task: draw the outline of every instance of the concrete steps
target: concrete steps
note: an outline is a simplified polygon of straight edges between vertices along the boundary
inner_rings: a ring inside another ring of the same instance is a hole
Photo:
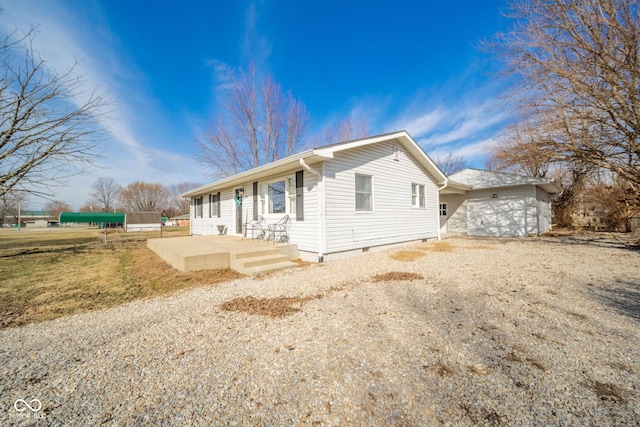
[[[183,272],[190,271],[231,268],[244,274],[251,275],[270,272],[285,268],[297,267],[295,263],[288,261],[299,258],[297,244],[271,243],[244,239],[239,236],[213,235],[209,236],[198,236],[152,239],[147,240],[147,246],[164,260],[175,268]]]
[[[274,248],[242,253],[230,253],[230,264],[233,269],[243,274],[252,275],[267,273],[288,268],[297,267],[297,264],[290,261],[288,256],[282,253],[279,249]]]

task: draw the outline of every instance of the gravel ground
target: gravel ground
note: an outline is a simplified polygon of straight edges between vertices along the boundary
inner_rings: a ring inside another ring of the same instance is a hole
[[[640,425],[640,252],[623,247],[614,240],[586,236],[518,239],[456,238],[365,255],[182,292],[165,297],[134,302],[123,306],[0,331],[0,422],[4,425],[418,425]],[[43,405],[39,412],[15,410],[16,399]]]

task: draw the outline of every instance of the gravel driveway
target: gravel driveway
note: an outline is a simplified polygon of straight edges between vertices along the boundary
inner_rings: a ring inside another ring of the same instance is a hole
[[[0,423],[27,425],[457,425],[640,425],[640,252],[626,249],[612,240],[583,238],[476,239],[460,237],[280,272],[257,278],[244,278],[212,287],[203,287],[160,298],[138,301],[124,306],[0,331]],[[40,400],[42,408],[34,413],[19,398],[35,407]]]

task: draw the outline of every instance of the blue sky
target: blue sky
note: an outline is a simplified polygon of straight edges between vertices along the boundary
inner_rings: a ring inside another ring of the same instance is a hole
[[[366,119],[372,134],[406,129],[432,158],[451,152],[463,156],[471,166],[481,167],[497,130],[508,120],[506,113],[496,108],[498,89],[490,57],[478,49],[479,41],[507,28],[509,21],[500,15],[503,0],[417,1],[195,1],[49,0],[1,1],[0,29],[4,32],[37,24],[36,48],[55,70],[64,70],[78,60],[77,71],[85,76],[85,88],[106,90],[115,98],[114,110],[105,122],[109,132],[99,169],[71,179],[66,187],[52,189],[53,198],[70,204],[77,209],[88,199],[89,187],[98,176],[114,177],[122,186],[136,180],[169,184],[187,181],[210,182],[193,158],[196,152],[196,139],[215,115],[227,73],[254,62],[260,73],[270,73],[276,81],[305,103],[312,119],[311,135],[349,115]],[[37,208],[46,201],[31,197],[29,207]]]

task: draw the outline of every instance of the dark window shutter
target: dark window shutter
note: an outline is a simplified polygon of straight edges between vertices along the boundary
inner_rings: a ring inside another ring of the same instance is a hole
[[[303,183],[303,170],[301,170],[296,172],[296,220],[300,221],[304,221],[304,193],[303,188],[304,190]]]
[[[220,217],[221,217],[221,193],[219,192],[218,191],[216,200],[217,210],[217,216]]]
[[[258,219],[258,182],[256,181],[257,182],[253,182],[253,192],[252,196],[253,202],[253,219],[256,220]]]

